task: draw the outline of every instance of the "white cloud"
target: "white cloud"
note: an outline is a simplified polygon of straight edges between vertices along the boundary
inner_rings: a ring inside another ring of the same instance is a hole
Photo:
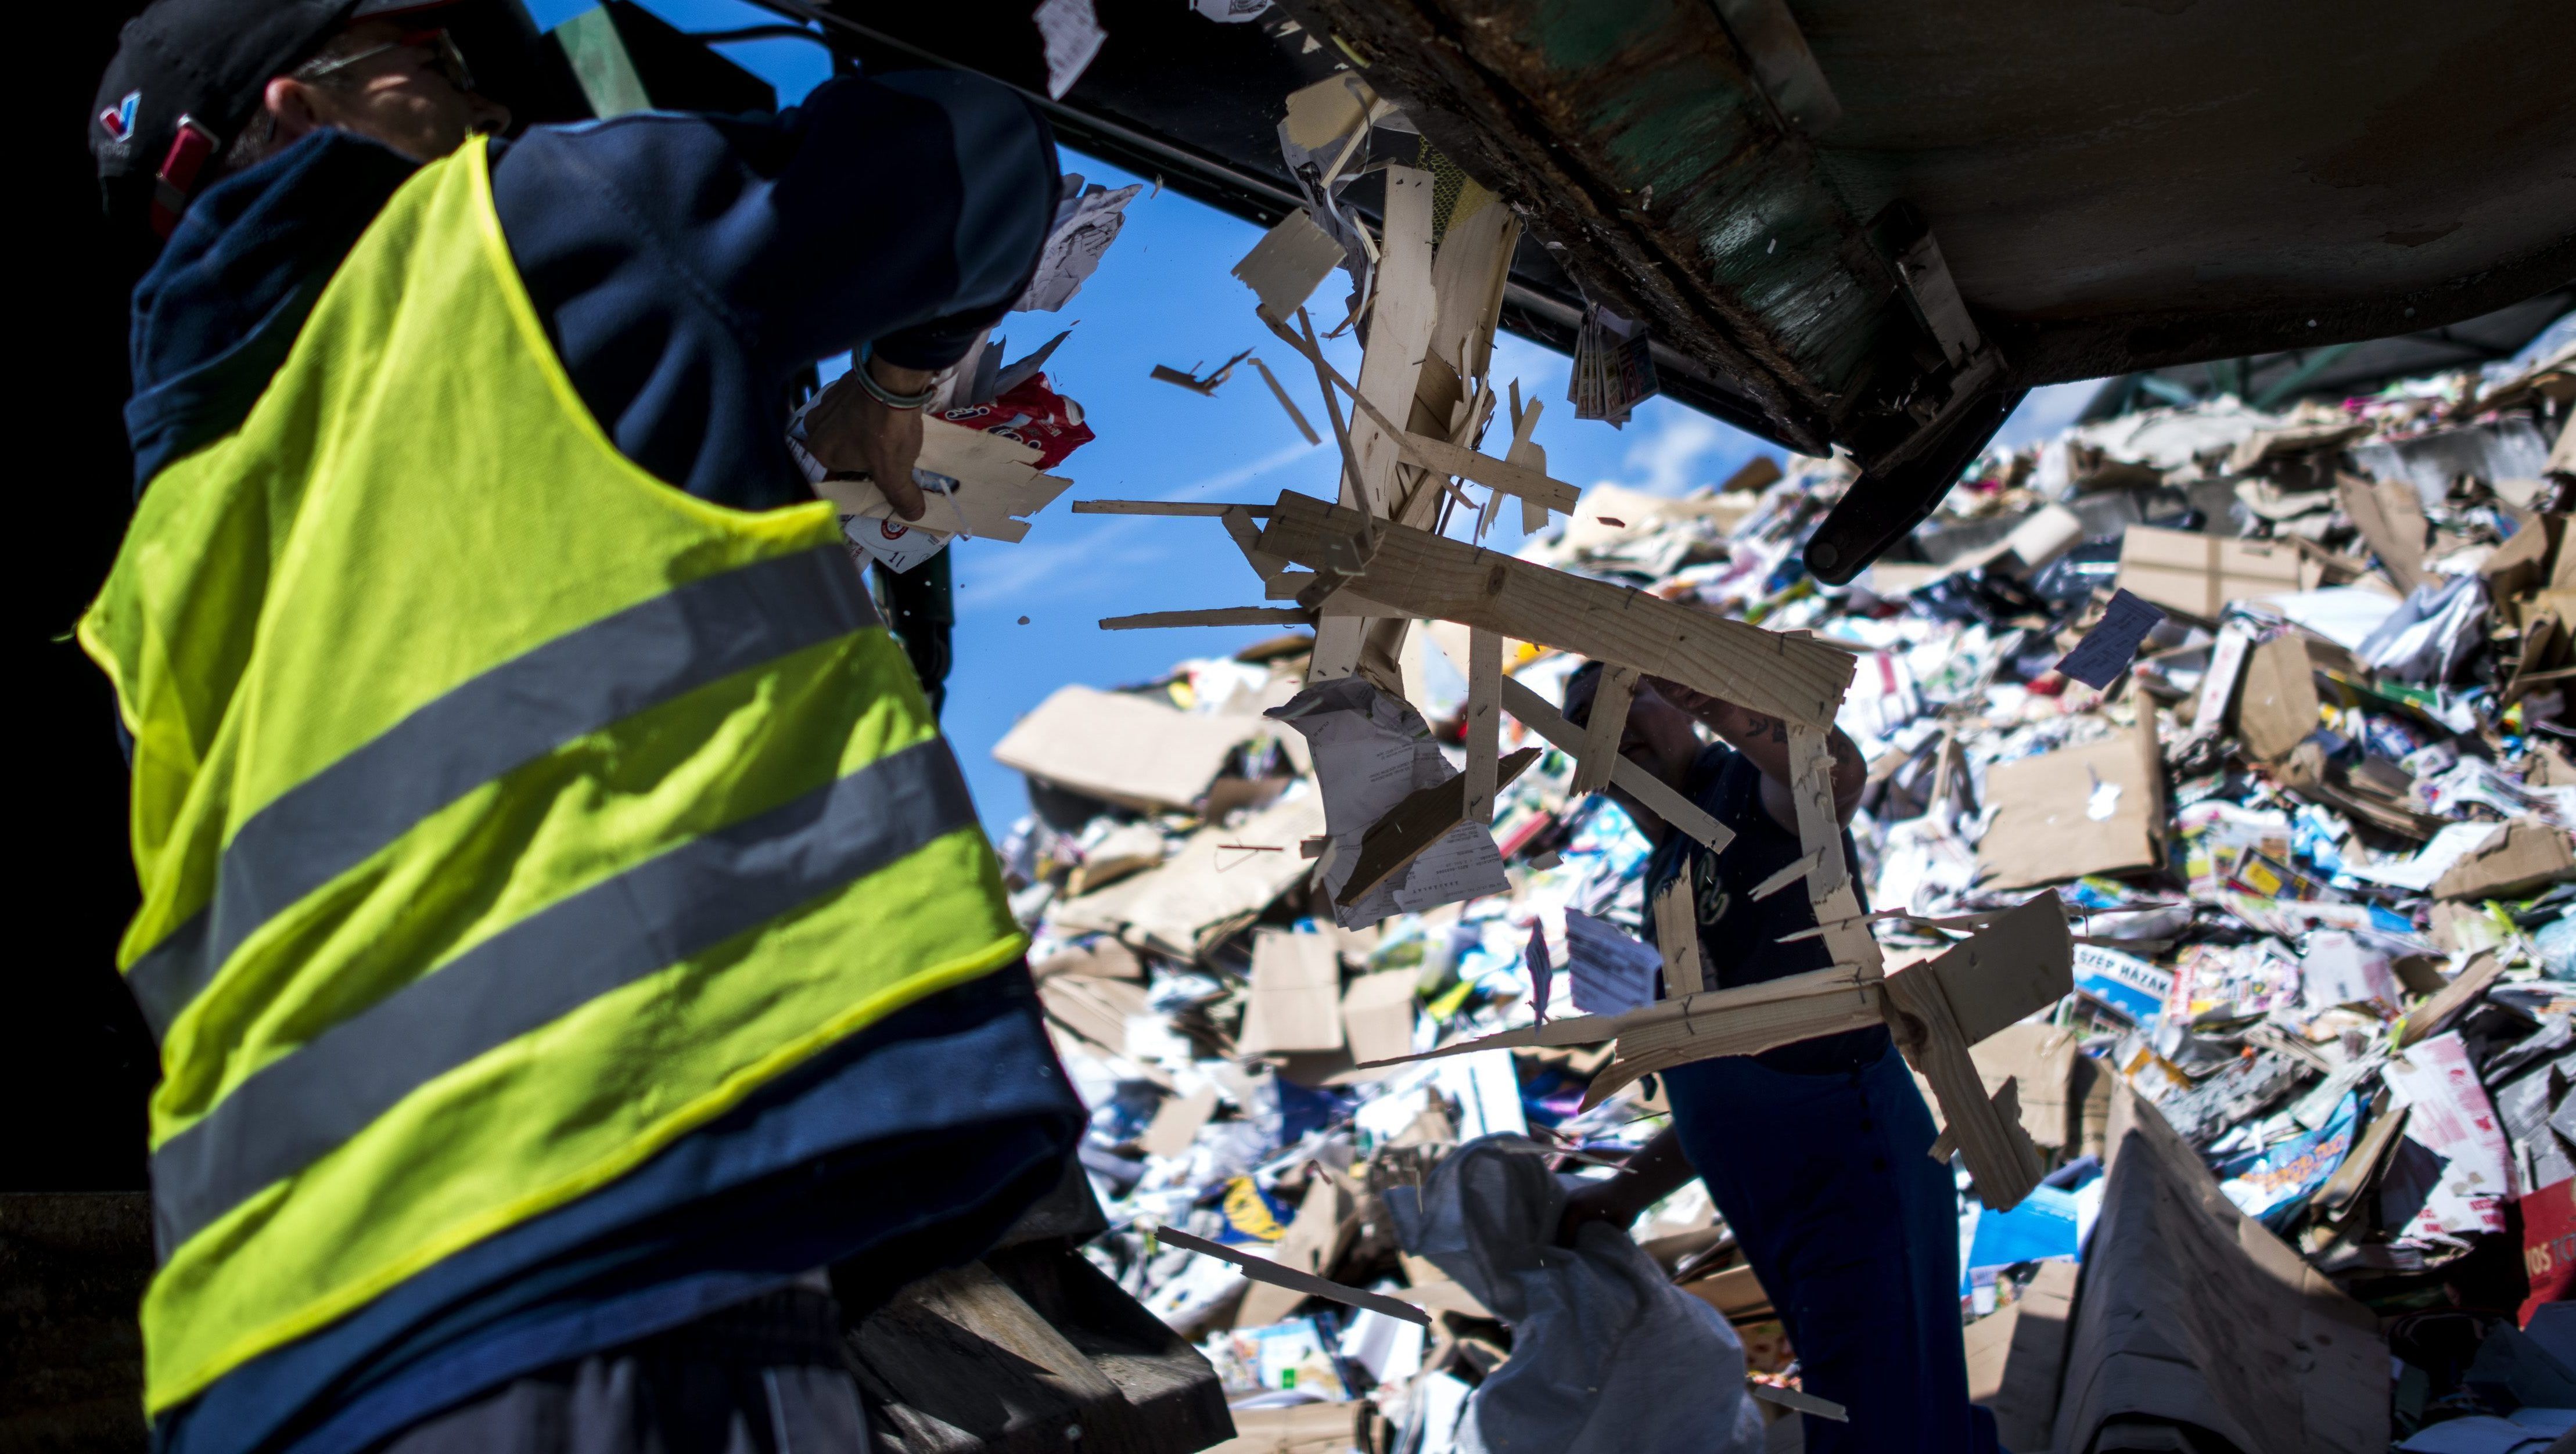
[[[1698,485],[1711,482],[1700,462],[1728,442],[1735,433],[1707,416],[1684,408],[1661,410],[1662,424],[1632,442],[1624,459],[1630,486],[1656,495],[1677,496]]]
[[[1315,447],[1299,443],[1286,446],[1260,458],[1184,485],[1162,497],[1168,500],[1193,500],[1245,485],[1311,452]]]

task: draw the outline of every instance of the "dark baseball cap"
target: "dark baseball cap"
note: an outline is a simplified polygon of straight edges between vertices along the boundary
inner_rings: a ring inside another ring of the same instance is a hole
[[[445,0],[157,0],[123,29],[119,50],[105,72],[88,126],[106,209],[112,217],[148,219],[165,237],[196,192],[214,180],[213,162],[262,108],[263,89],[349,24],[372,17],[440,8]]]

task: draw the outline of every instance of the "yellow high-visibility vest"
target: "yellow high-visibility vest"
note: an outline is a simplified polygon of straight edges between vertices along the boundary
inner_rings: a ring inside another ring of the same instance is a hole
[[[158,1415],[242,1363],[325,1325],[473,1243],[590,1194],[788,1070],[914,1000],[1009,964],[1025,947],[959,773],[902,652],[876,617],[828,503],[750,514],[683,495],[625,459],[587,411],[546,337],[509,254],[492,203],[485,146],[427,165],[397,193],[327,286],[282,368],[240,427],[154,477],[79,639],[112,678],[134,740],[132,835],[143,900],[119,959],[162,1044],[150,1129],[159,1268],[144,1303],[147,1409]]]

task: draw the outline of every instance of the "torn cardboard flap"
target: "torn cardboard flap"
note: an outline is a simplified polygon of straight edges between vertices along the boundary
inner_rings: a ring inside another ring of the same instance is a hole
[[[1260,312],[1277,321],[1286,322],[1303,306],[1323,279],[1345,260],[1341,244],[1314,221],[1308,210],[1299,207],[1273,226],[1231,272],[1258,295]]]

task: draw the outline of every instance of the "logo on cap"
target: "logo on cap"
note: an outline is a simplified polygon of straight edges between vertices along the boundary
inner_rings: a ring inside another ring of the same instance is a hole
[[[136,90],[127,94],[116,106],[100,113],[98,117],[99,124],[112,141],[123,142],[131,138],[139,106],[140,91]]]

